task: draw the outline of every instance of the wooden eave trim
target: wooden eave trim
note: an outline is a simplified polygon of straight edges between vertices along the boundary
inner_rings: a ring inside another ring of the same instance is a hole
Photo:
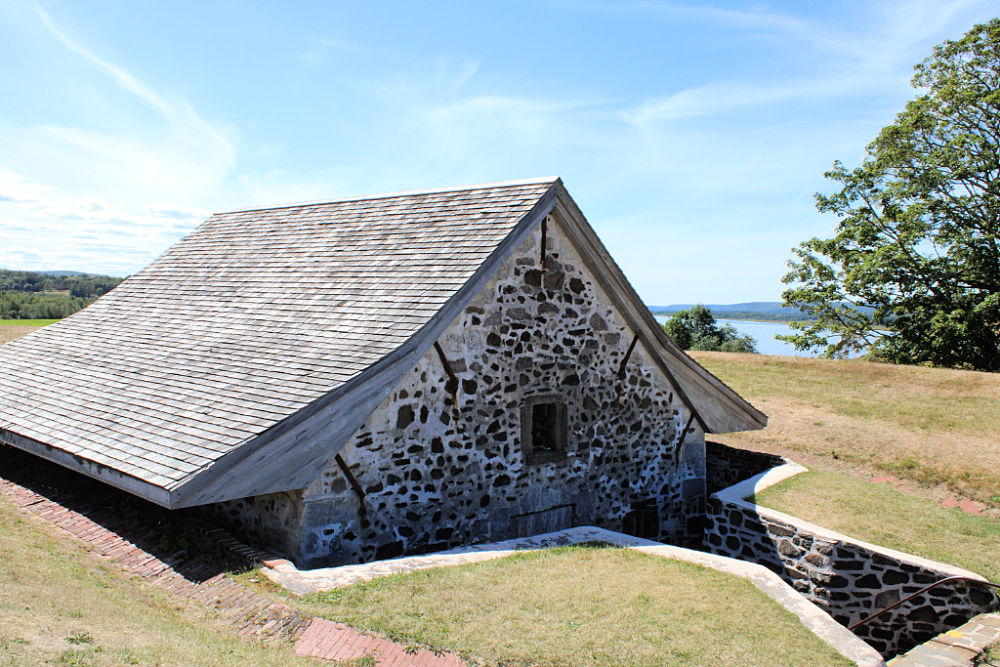
[[[168,490],[101,464],[0,427],[0,443],[19,449],[76,472],[140,497],[168,509],[174,509],[174,499]]]
[[[672,359],[690,370],[721,400],[727,403],[730,409],[747,417],[747,430],[765,428],[768,417],[680,349],[666,334],[642,301],[592,229],[584,216],[560,181],[556,209],[565,232],[606,292],[640,337],[644,346],[671,381],[679,387],[681,382],[672,371],[662,352],[668,353]],[[705,432],[720,432],[709,424],[705,424],[699,415],[698,420]]]
[[[424,326],[400,346],[347,382],[181,481],[171,490],[177,497],[177,507],[185,507],[305,487],[319,473],[313,470],[311,479],[289,483],[280,481],[289,478],[276,476],[276,482],[262,490],[254,488],[253,493],[247,492],[248,484],[236,485],[228,491],[212,490],[210,485],[231,470],[244,464],[249,467],[243,480],[261,472],[249,463],[253,457],[272,447],[310,446],[315,449],[323,448],[321,456],[328,464],[375,409],[391,392],[408,370],[424,355],[499,269],[554,208],[559,191],[565,191],[560,180],[556,180],[483,262],[476,271],[428,321]],[[310,436],[318,424],[334,418],[344,418],[344,434],[329,442],[310,442]],[[355,414],[347,415],[342,408],[354,409]]]

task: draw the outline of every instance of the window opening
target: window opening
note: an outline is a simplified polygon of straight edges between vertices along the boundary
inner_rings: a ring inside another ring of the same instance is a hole
[[[557,461],[565,458],[566,446],[567,418],[565,404],[559,395],[528,397],[522,409],[522,446],[527,462],[531,464]]]
[[[558,406],[554,403],[540,403],[532,406],[532,442],[534,450],[558,451],[560,449],[557,437],[558,423]]]

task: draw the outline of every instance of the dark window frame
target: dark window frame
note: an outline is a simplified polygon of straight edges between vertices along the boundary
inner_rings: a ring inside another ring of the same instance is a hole
[[[533,465],[556,462],[565,460],[567,453],[568,415],[564,398],[561,394],[552,393],[525,397],[521,410],[521,446],[526,464]],[[535,425],[535,417],[542,414],[540,408],[552,411],[549,416],[551,423],[547,439],[551,444],[547,446],[538,446],[534,439]]]

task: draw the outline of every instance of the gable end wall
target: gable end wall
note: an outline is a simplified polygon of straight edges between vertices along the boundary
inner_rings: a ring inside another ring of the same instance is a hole
[[[458,379],[457,410],[452,398],[454,388],[435,348],[431,347],[340,453],[365,491],[364,507],[338,465],[332,464],[302,493],[275,494],[217,504],[213,510],[242,532],[293,557],[302,567],[358,562],[579,525],[596,525],[615,530],[632,529],[639,507],[646,536],[675,541],[700,538],[705,508],[705,437],[694,421],[684,435],[690,414],[640,343],[634,347],[621,381],[616,375],[634,336],[554,222],[548,222],[546,238],[547,258],[544,272],[540,263],[541,230],[537,228],[437,341]],[[567,456],[558,462],[529,464],[521,451],[521,407],[527,398],[558,393],[567,407]]]

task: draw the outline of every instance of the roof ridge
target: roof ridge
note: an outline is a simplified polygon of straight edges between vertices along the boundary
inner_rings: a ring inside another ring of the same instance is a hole
[[[349,197],[341,199],[304,201],[272,206],[256,207],[215,212],[211,216],[238,213],[244,213],[258,211],[265,211],[326,205],[362,201],[368,201],[397,198],[418,195],[455,192],[464,192],[504,187],[510,187],[539,184],[552,184],[561,179],[557,175],[539,178],[519,179],[454,187],[420,189],[416,190],[394,192],[363,196]]]

